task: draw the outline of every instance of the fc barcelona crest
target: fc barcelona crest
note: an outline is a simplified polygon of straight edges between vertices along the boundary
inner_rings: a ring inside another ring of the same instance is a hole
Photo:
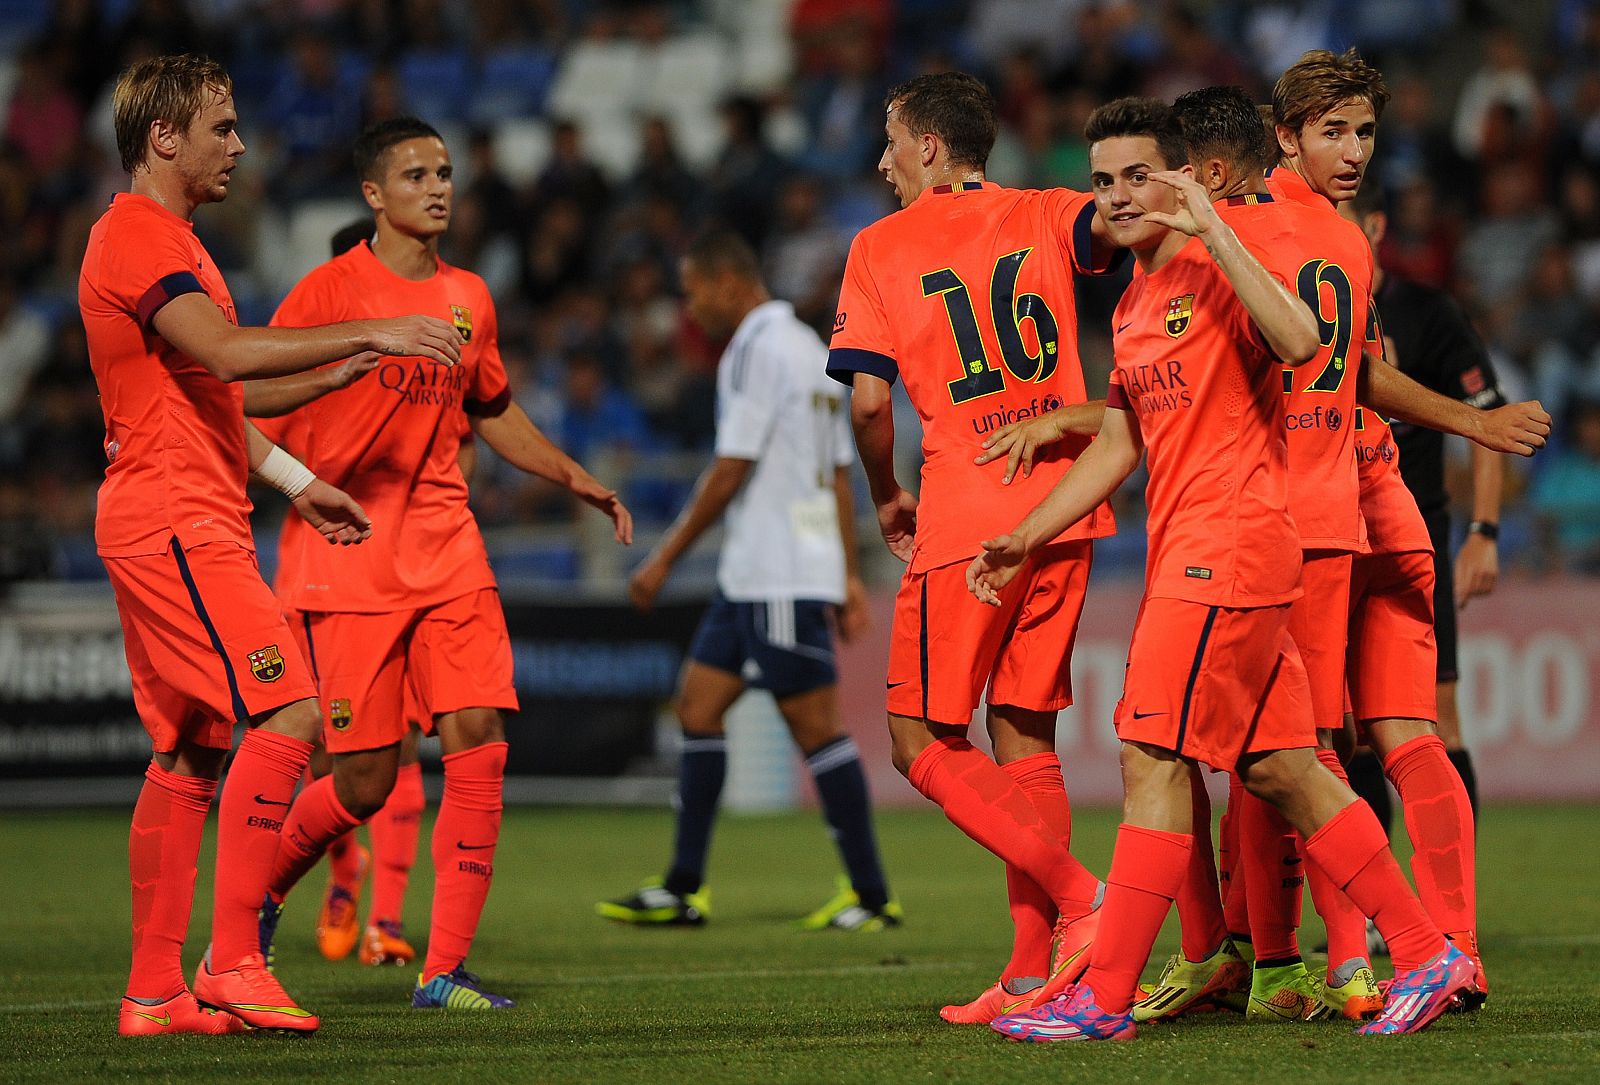
[[[1165,316],[1165,330],[1170,337],[1179,338],[1188,328],[1192,320],[1194,293],[1189,293],[1169,300]]]
[[[329,715],[331,726],[337,731],[342,732],[348,730],[352,722],[351,699],[340,698],[329,701]]]
[[[281,678],[285,670],[285,663],[276,644],[248,653],[248,659],[253,676],[259,681],[266,683],[274,682]]]
[[[470,309],[464,306],[451,305],[452,323],[461,335],[464,342],[470,342],[472,335],[472,322]]]

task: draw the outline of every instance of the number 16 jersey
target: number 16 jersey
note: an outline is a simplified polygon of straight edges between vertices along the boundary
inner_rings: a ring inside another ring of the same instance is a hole
[[[1013,190],[987,181],[928,188],[913,204],[862,230],[851,246],[830,346],[828,373],[846,384],[860,371],[893,382],[900,378],[923,424],[923,465],[912,573],[973,557],[984,539],[1009,531],[1059,480],[1090,439],[1076,436],[1050,446],[1037,455],[1032,473],[1002,484],[1005,460],[976,465],[984,440],[999,428],[1087,399],[1079,357],[1073,276],[1105,272],[1092,260],[1090,228],[1095,211],[1091,195],[1064,190]],[[1115,531],[1109,507],[1103,505],[1059,536],[1061,540],[1097,538]]]

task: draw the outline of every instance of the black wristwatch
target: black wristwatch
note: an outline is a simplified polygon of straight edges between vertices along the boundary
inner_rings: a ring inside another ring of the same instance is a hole
[[[1470,534],[1478,534],[1490,541],[1497,541],[1499,534],[1499,526],[1497,522],[1475,520],[1469,523],[1466,531]]]

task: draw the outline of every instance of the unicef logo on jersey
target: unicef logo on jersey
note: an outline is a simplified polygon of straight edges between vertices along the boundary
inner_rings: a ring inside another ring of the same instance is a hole
[[[1330,432],[1336,432],[1342,427],[1342,413],[1335,407],[1329,407],[1326,413],[1326,423],[1327,427]]]
[[[983,436],[1007,425],[1026,420],[1061,408],[1065,403],[1060,396],[1052,393],[1041,398],[1035,397],[1024,406],[1015,408],[1006,405],[971,420],[971,424],[975,434]]]

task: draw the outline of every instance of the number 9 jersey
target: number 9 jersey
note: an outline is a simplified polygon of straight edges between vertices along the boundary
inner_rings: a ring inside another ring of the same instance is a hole
[[[848,384],[859,371],[892,383],[900,378],[923,424],[923,457],[913,573],[975,556],[982,540],[1008,531],[1044,497],[1090,440],[1075,436],[1042,449],[1030,474],[1003,485],[1004,461],[975,465],[985,439],[1000,428],[1087,399],[1079,356],[1073,276],[1109,272],[1123,254],[1096,267],[1091,253],[1092,195],[1059,189],[1042,191],[1007,189],[988,181],[931,187],[909,206],[862,230],[850,249],[830,346],[828,375]],[[1115,531],[1109,507],[1104,505],[1059,536],[1061,540],[1098,539]]]

